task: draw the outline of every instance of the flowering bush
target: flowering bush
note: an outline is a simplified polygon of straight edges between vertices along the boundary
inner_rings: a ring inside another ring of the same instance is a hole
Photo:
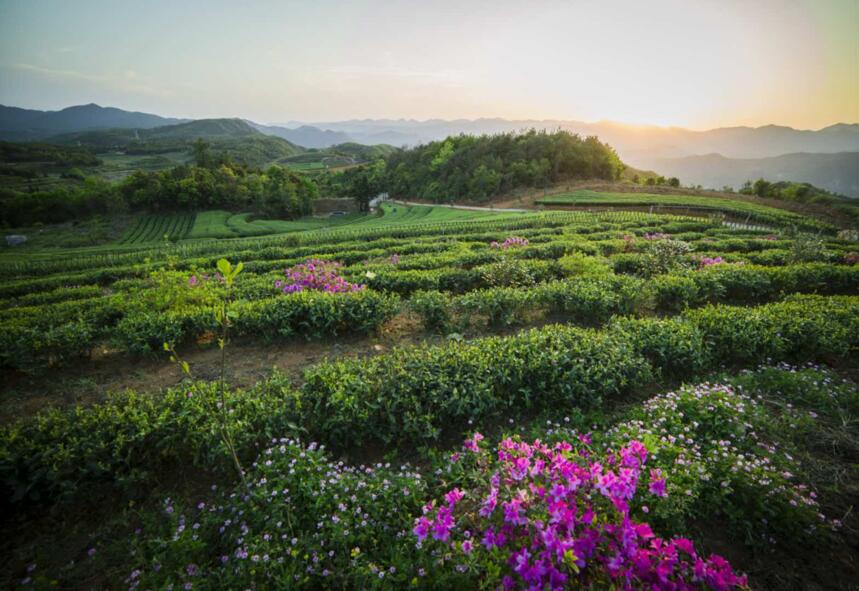
[[[529,242],[526,238],[511,236],[504,240],[504,242],[500,243],[496,241],[492,241],[489,246],[492,248],[498,248],[506,250],[512,248],[528,246]]]
[[[332,293],[351,292],[363,290],[367,286],[360,284],[353,284],[338,275],[338,269],[342,267],[341,263],[316,259],[312,259],[284,270],[286,280],[277,280],[274,286],[285,294],[309,290],[323,291]]]
[[[692,245],[681,240],[671,239],[665,235],[655,239],[646,237],[654,235],[648,234],[644,237],[651,241],[646,247],[646,271],[650,276],[665,273],[677,268],[689,266],[689,262],[686,256],[695,249]]]
[[[652,504],[651,515],[661,525],[675,529],[682,527],[687,516],[708,516],[724,518],[747,534],[754,531],[759,541],[775,542],[775,535],[783,539],[807,535],[827,520],[820,512],[814,491],[795,479],[796,467],[790,454],[783,451],[771,435],[774,425],[767,409],[757,400],[740,392],[731,385],[705,383],[654,397],[633,413],[633,418],[609,431],[606,436],[608,441],[620,442],[632,437],[645,442],[652,453],[652,464],[668,476],[670,501]],[[792,416],[776,430],[795,428]]]
[[[506,588],[563,589],[573,584],[584,588],[651,589],[735,589],[747,587],[746,578],[735,573],[727,561],[715,554],[706,559],[698,555],[691,541],[683,538],[663,539],[655,536],[648,524],[633,520],[629,509],[641,482],[646,482],[649,495],[665,497],[665,480],[660,469],[645,470],[649,452],[641,442],[633,440],[603,458],[593,454],[584,435],[574,445],[564,440],[550,446],[536,439],[532,444],[508,438],[500,442],[496,458],[479,446],[482,436],[477,432],[464,446],[477,475],[474,484],[462,491],[458,486],[445,494],[443,503],[428,503],[412,528],[419,544],[436,558],[436,568],[443,570],[451,564],[463,574],[470,571],[488,583]]]
[[[715,265],[725,264],[726,262],[721,256],[713,257],[705,257],[707,256],[699,258],[699,268],[703,268]]]
[[[416,551],[408,542],[408,528],[427,492],[422,476],[407,466],[393,467],[389,464],[351,466],[329,458],[323,446],[287,438],[274,438],[248,470],[249,490],[228,491],[185,507],[177,501],[165,499],[160,516],[137,541],[138,561],[126,580],[130,589],[243,589],[252,587],[274,589],[313,588],[403,588],[418,574],[407,567]]]

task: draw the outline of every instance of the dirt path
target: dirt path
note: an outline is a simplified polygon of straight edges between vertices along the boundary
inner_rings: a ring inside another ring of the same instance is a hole
[[[428,203],[423,203],[408,201],[394,200],[390,200],[390,202],[408,206],[424,206],[429,205],[433,207],[441,207],[453,209],[487,212],[488,213],[525,213],[529,211],[528,209],[512,208],[504,208],[460,205]]]
[[[48,407],[92,404],[104,399],[108,393],[132,389],[139,392],[150,393],[174,386],[183,380],[181,374],[165,355],[134,358],[117,353],[95,351],[91,358],[75,365],[55,369],[38,376],[31,376],[18,372],[5,372],[0,380],[0,425],[23,416],[30,416]],[[304,369],[326,359],[367,357],[388,351],[395,346],[444,341],[444,337],[425,333],[416,318],[403,314],[391,320],[377,335],[339,337],[317,341],[295,340],[264,345],[251,338],[236,340],[227,348],[228,381],[236,387],[248,387],[268,377],[274,369],[284,372],[298,382]],[[179,350],[183,359],[189,363],[194,376],[203,379],[213,379],[218,376],[221,352],[214,346],[201,347],[192,345]]]

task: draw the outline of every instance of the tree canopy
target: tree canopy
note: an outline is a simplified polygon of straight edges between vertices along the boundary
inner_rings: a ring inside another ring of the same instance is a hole
[[[381,188],[393,196],[419,198],[442,202],[464,199],[478,202],[523,187],[544,187],[570,179],[593,178],[612,180],[618,178],[624,167],[614,150],[594,137],[583,138],[565,131],[550,132],[531,130],[527,132],[477,136],[459,135],[387,155]]]

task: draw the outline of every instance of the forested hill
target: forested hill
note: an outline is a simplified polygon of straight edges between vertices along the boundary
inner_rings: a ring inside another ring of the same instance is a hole
[[[166,125],[150,129],[115,129],[91,130],[55,136],[46,141],[62,145],[84,146],[97,153],[120,150],[128,154],[156,154],[189,150],[195,141],[202,139],[209,143],[213,151],[228,156],[231,160],[253,166],[260,166],[278,159],[296,155],[306,150],[280,138],[263,134],[240,119],[203,119],[172,125]]]
[[[522,187],[543,187],[574,178],[598,178],[612,180],[618,178],[625,167],[614,150],[594,137],[583,138],[565,131],[548,132],[532,130],[521,134],[510,133],[478,136],[459,135],[406,150],[394,152],[387,156],[382,188],[395,196],[419,198],[440,202],[464,199],[478,201]]]

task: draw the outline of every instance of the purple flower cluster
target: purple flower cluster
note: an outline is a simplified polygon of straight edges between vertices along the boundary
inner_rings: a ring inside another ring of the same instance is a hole
[[[340,262],[312,259],[284,270],[286,280],[277,280],[274,287],[286,294],[309,290],[322,291],[332,293],[353,292],[362,290],[367,287],[362,284],[353,284],[338,275],[338,269],[343,266]]]
[[[701,257],[699,260],[699,268],[705,268],[711,266],[727,263],[720,255],[716,257]]]
[[[728,562],[718,555],[699,557],[690,539],[678,538],[667,540],[655,536],[648,524],[632,520],[629,508],[647,463],[648,449],[635,439],[615,453],[598,459],[584,445],[576,449],[565,440],[551,446],[536,440],[532,444],[507,438],[498,447],[494,473],[489,475],[490,455],[479,448],[480,436],[466,440],[465,449],[479,456],[478,463],[487,471],[489,490],[450,490],[439,507],[429,502],[412,530],[420,544],[440,544],[473,560],[493,562],[502,556],[504,563],[494,565],[503,571],[502,588],[562,589],[574,583],[623,589],[687,590],[707,587],[722,591],[746,587],[747,579],[735,573]],[[649,493],[665,497],[665,481],[660,470],[651,470],[647,476]]]
[[[193,288],[194,287],[203,286],[212,279],[222,283],[224,282],[223,276],[217,271],[211,278],[209,275],[205,274],[199,276],[195,275],[191,275],[188,280],[188,286]]]
[[[511,248],[528,246],[529,242],[526,238],[511,236],[506,239],[502,244],[496,241],[492,241],[490,244],[491,248],[509,249]]]

